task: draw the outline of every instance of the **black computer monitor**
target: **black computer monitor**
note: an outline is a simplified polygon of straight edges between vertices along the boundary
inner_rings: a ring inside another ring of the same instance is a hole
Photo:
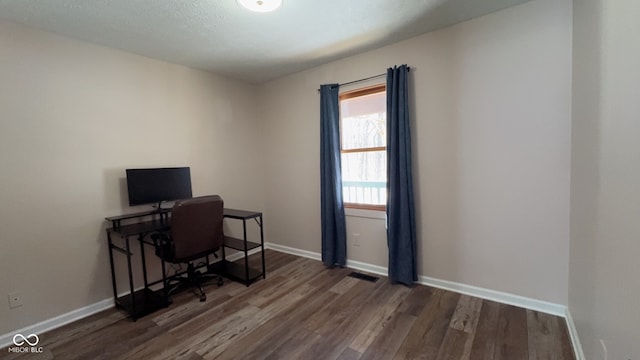
[[[192,193],[190,171],[190,167],[176,167],[172,168],[155,168],[133,169],[126,169],[129,205],[157,204],[160,209],[161,202],[185,199],[192,197]]]

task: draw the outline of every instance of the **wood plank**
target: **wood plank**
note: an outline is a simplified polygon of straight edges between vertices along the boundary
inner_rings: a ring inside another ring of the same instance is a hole
[[[494,359],[495,348],[497,341],[497,335],[500,304],[489,300],[483,300],[478,322],[475,332],[470,357],[471,360],[490,360]]]
[[[401,312],[418,317],[423,310],[425,305],[429,300],[435,288],[424,286],[415,286],[399,307],[397,311]]]
[[[560,325],[559,328],[559,334],[555,335],[560,337],[562,346],[562,359],[576,360],[576,358],[570,337],[567,322],[565,318],[556,317]]]
[[[239,317],[239,321],[232,325],[223,327],[221,332],[213,339],[209,338],[197,351],[204,359],[213,359],[224,352],[231,344],[231,340],[236,340],[248,335],[252,330],[277,316],[287,313],[291,308],[296,306],[309,292],[308,286],[303,285],[290,292],[287,297],[278,302],[274,302],[262,309],[252,316],[248,317]]]
[[[336,281],[334,277],[327,273],[323,273],[319,278],[317,282],[318,286],[315,292],[309,294],[303,306],[299,306],[292,308],[286,317],[274,318],[252,330],[250,336],[234,341],[219,358],[224,359],[253,358],[265,357],[302,330],[300,324],[310,317],[315,315],[316,313],[336,299],[335,294],[327,291]],[[319,281],[324,279],[324,283]]]
[[[529,359],[538,359],[542,360],[549,359],[556,359],[560,356],[565,356],[563,346],[563,338],[556,335],[561,333],[561,325],[558,317],[551,315],[530,310],[526,310],[528,331],[528,337]]]
[[[456,359],[465,360],[469,359],[471,352],[476,329],[479,320],[482,303],[482,299],[477,298],[465,295],[461,295],[450,321],[449,326],[439,350],[436,360],[452,360]]]
[[[390,359],[395,355],[402,344],[403,340],[407,335],[416,321],[417,318],[415,316],[402,313],[395,313],[389,320],[386,327],[380,333],[363,354],[361,359]]]
[[[528,335],[526,310],[524,309],[509,305],[501,304],[499,312],[498,323],[497,338],[494,356],[494,359],[498,360],[502,359],[507,360],[528,359]]]
[[[469,359],[472,345],[474,337],[474,333],[471,333],[449,327],[446,333],[435,360],[465,360]]]
[[[359,352],[351,348],[347,348],[335,359],[338,360],[356,360],[361,358],[362,354]]]
[[[460,295],[452,292],[434,288],[423,309],[394,358],[397,359],[432,359],[436,357],[449,326],[451,317],[457,305]]]
[[[378,306],[378,295],[381,288],[385,287],[383,283],[378,283],[374,284],[360,280],[353,288],[342,296],[353,299],[348,302],[331,316],[320,327],[315,330],[316,333],[322,335],[322,342],[312,347],[307,351],[301,354],[302,358],[310,358],[333,359],[339,356],[348,346],[356,335],[361,332],[366,325],[370,317]],[[360,293],[360,295],[353,296],[354,293]]]
[[[410,288],[403,286],[395,286],[389,290],[392,294],[389,300],[380,306],[372,315],[366,326],[351,343],[349,347],[359,353],[364,353],[370,345],[379,335],[388,324],[392,316],[396,313],[398,308],[411,291]]]
[[[454,329],[470,333],[474,332],[479,319],[479,315],[482,304],[482,299],[466,295],[462,295],[452,316],[449,326]]]

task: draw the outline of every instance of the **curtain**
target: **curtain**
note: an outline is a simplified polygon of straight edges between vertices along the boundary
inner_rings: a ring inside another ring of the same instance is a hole
[[[339,122],[339,84],[332,84],[320,86],[321,144],[320,152],[321,156],[321,214],[322,236],[322,262],[329,267],[346,265],[346,226],[342,194],[341,165]]]
[[[408,95],[408,76],[409,68],[405,65],[387,69],[387,192],[388,196],[386,213],[387,217],[387,239],[389,251],[389,277],[391,282],[412,285],[417,279],[416,254],[416,233],[413,192],[410,125]]]

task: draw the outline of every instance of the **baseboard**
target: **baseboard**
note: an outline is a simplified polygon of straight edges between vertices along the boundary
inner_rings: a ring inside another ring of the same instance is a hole
[[[265,248],[270,249],[277,251],[311,259],[321,261],[321,254],[314,252],[290,247],[282,245],[270,243],[265,243]]]
[[[387,277],[388,273],[388,269],[385,267],[370,264],[358,261],[351,260],[347,260],[346,267],[353,269],[367,272]]]
[[[113,298],[108,298],[87,306],[66,313],[41,322],[37,323],[0,336],[0,349],[2,349],[13,344],[13,339],[14,335],[19,333],[24,335],[35,334],[37,335],[54,329],[97,313],[108,309],[114,306]]]
[[[430,286],[460,293],[485,299],[498,302],[521,307],[562,317],[565,317],[566,311],[566,306],[535,299],[478,287],[455,282],[437,279],[424,276],[419,276],[418,283],[424,285]],[[321,260],[321,254],[309,251],[271,243],[266,243],[265,246],[270,249],[316,260]],[[348,260],[346,266],[358,270],[365,271],[383,276],[387,276],[388,272],[388,268],[357,261]]]
[[[418,283],[459,293],[476,297],[501,303],[520,307],[553,315],[564,317],[566,313],[566,306],[513,294],[493,290],[474,286],[450,281],[437,279],[424,276],[419,276]]]
[[[585,357],[581,343],[579,339],[578,332],[570,312],[568,306],[565,313],[565,317],[569,333],[570,338],[572,343],[576,360],[585,360]]]

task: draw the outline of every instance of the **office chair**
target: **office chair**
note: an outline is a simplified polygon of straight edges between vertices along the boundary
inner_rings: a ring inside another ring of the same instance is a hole
[[[209,255],[214,254],[222,246],[224,237],[223,230],[223,199],[217,195],[213,195],[194,198],[176,202],[172,209],[169,232],[155,234],[151,236],[156,247],[156,254],[161,258],[166,298],[172,293],[183,287],[194,287],[198,290],[201,302],[207,299],[202,285],[213,276],[217,278],[218,287],[224,283],[220,274],[212,274],[209,264]],[[181,263],[187,263],[186,276],[174,276],[167,278],[165,271],[165,262],[176,264]],[[194,260],[206,258],[207,268],[207,273],[203,274],[195,270]]]

